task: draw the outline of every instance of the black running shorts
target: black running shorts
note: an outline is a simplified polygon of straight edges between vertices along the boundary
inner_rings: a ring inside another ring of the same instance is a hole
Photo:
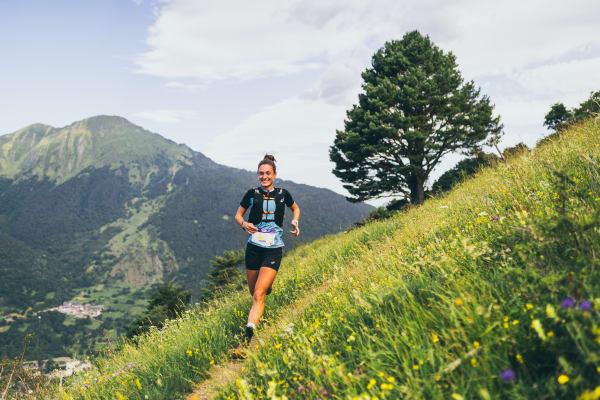
[[[282,257],[282,247],[276,248],[265,248],[248,243],[246,248],[245,259],[246,268],[249,270],[259,270],[261,266],[268,267],[278,271]]]

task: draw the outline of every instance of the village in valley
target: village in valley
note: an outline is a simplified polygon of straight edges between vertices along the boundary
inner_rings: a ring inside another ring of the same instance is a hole
[[[57,311],[66,314],[71,315],[78,318],[92,318],[100,316],[104,309],[104,305],[99,305],[81,304],[81,303],[65,301],[62,305],[47,310],[50,311]]]

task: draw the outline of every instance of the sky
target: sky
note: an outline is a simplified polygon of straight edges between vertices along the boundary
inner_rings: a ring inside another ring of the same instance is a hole
[[[342,129],[346,111],[356,102],[361,91],[361,74],[370,64],[372,54],[390,40],[400,40],[405,33],[417,29],[445,51],[454,53],[464,80],[473,80],[490,99],[505,128],[501,148],[523,142],[530,147],[549,132],[543,127],[544,114],[558,101],[572,108],[586,99],[592,91],[600,90],[600,3],[596,0],[551,1],[531,0],[482,1],[404,0],[291,0],[287,1],[133,0],[0,0],[0,134],[6,134],[38,122],[60,127],[98,114],[121,115],[134,123],[202,153],[221,164],[252,170],[265,153],[274,154],[278,161],[278,177],[330,189],[346,195],[341,183],[332,173],[328,153],[337,129]],[[432,174],[432,181],[461,158],[452,155]]]

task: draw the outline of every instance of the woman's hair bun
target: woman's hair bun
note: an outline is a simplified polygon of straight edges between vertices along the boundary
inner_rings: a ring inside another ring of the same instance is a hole
[[[269,154],[266,154],[263,159],[265,160],[269,160],[274,162],[276,161],[274,156]]]

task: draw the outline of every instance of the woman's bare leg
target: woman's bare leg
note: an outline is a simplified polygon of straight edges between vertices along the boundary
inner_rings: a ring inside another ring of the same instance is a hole
[[[255,294],[254,293],[255,286],[259,275],[259,270],[251,270],[247,269],[246,272],[247,272],[247,276],[248,288],[251,295]]]
[[[277,274],[277,271],[268,267],[261,267],[254,287],[253,296],[253,304],[249,314],[248,322],[257,326],[259,321],[263,314],[264,310],[264,305],[267,290],[270,288]]]

